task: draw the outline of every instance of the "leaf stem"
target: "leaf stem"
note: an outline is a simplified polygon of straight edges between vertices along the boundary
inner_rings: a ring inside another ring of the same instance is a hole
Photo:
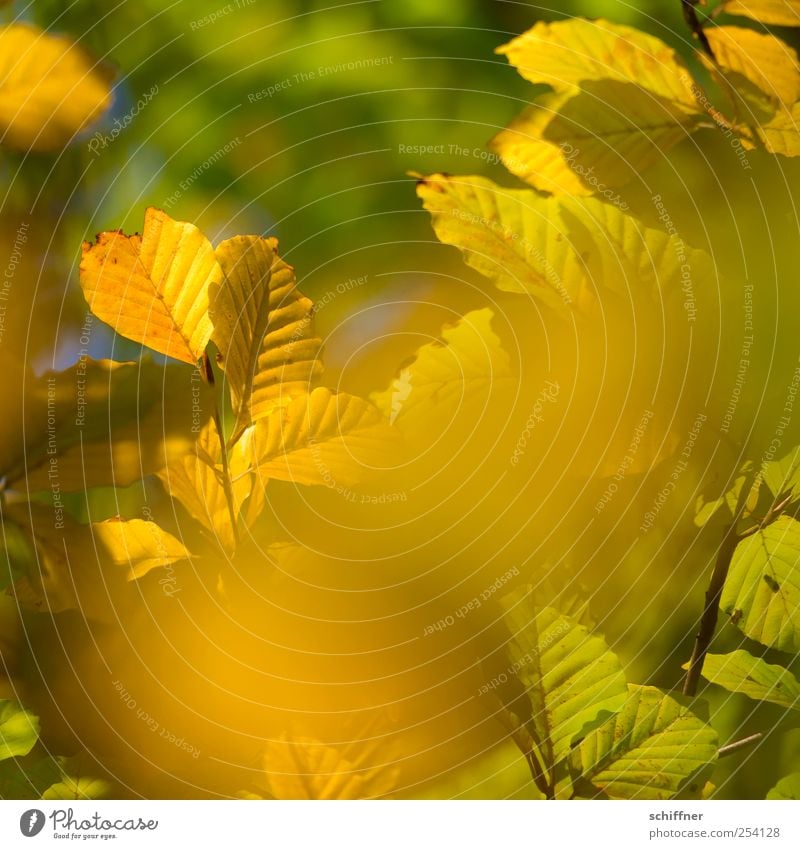
[[[733,555],[740,540],[736,530],[737,524],[743,512],[753,484],[752,474],[744,480],[731,523],[726,529],[718,549],[714,567],[705,597],[705,603],[683,687],[683,695],[695,697],[706,655],[717,626],[720,600]]]
[[[764,736],[763,732],[758,732],[747,737],[721,747],[718,751],[718,758],[729,756],[756,743],[761,740]]]
[[[236,511],[226,445],[220,411],[218,396],[214,392],[214,402],[213,417],[221,449],[222,483],[232,527],[233,538],[237,548],[240,542],[238,530],[238,519]],[[199,367],[201,375],[205,383],[211,388],[215,388],[215,381],[209,357],[204,353]]]

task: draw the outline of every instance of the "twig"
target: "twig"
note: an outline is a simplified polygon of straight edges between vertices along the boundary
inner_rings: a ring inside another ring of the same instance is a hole
[[[726,529],[719,547],[713,571],[705,597],[705,606],[699,625],[692,654],[683,687],[683,694],[692,697],[696,694],[706,655],[716,629],[718,618],[720,600],[733,555],[740,539],[736,531],[737,524],[744,510],[753,483],[751,474],[744,481],[739,495],[731,524]]]
[[[691,31],[697,38],[703,50],[710,58],[716,62],[716,58],[697,14],[696,6],[700,4],[702,0],[681,0],[682,9],[684,18]]]
[[[226,445],[217,395],[214,393],[214,404],[213,417],[221,449],[222,483],[232,527],[232,531],[235,545],[239,546],[238,519],[235,506]],[[215,381],[210,361],[205,352],[201,359],[199,369],[204,382],[211,388],[215,388]]]
[[[722,747],[718,750],[718,758],[726,757],[748,747],[753,744],[761,740],[765,736],[761,731],[742,739],[726,745]]]

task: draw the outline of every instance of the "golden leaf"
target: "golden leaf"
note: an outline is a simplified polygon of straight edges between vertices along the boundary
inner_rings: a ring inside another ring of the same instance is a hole
[[[26,24],[11,24],[0,29],[0,125],[3,143],[20,150],[51,151],[64,147],[83,129],[102,114],[110,105],[109,75],[76,44],[64,37],[49,35],[37,28]]]
[[[230,390],[236,423],[234,437],[253,422],[310,390],[312,381],[321,370],[319,355],[321,340],[314,335],[312,324],[313,303],[297,290],[293,269],[277,256],[277,240],[252,236],[238,236],[221,243],[215,252],[223,273],[222,281],[212,287],[210,315],[214,326],[213,339],[222,356],[221,362]]]
[[[174,221],[164,212],[151,207],[146,212],[143,235],[125,236],[120,230],[98,234],[95,244],[84,242],[80,271],[81,285],[92,312],[115,329],[117,333],[165,355],[190,364],[197,363],[211,337],[212,327],[208,314],[210,284],[219,282],[222,273],[216,260],[212,246],[198,228],[189,223]]]
[[[735,26],[716,26],[707,28],[707,37],[714,53],[717,65],[725,72],[730,82],[739,87],[742,80],[750,83],[770,98],[790,106],[800,99],[800,68],[796,51],[774,36]],[[704,63],[714,72],[715,66],[707,57],[703,57]]]
[[[699,110],[691,78],[682,61],[671,48],[658,39],[635,29],[603,20],[589,21],[581,17],[552,23],[540,22],[525,33],[497,49],[496,53],[505,54],[523,77],[531,82],[550,85],[555,91],[576,92],[583,82],[604,80],[630,83],[693,114]]]
[[[323,387],[319,387],[308,395],[302,396],[257,422],[253,431],[253,455],[260,479],[274,478],[301,484],[336,486],[351,485],[378,468],[385,469],[397,441],[395,433],[378,409],[363,399],[343,393],[336,394]]]
[[[747,17],[765,24],[780,26],[800,26],[800,0],[726,0],[719,9],[731,15]]]

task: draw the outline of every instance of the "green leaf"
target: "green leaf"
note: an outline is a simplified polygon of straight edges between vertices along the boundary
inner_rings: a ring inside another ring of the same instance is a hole
[[[786,516],[781,516],[776,521],[748,537],[737,546],[721,598],[721,609],[732,617],[745,635],[770,647],[794,653],[800,650],[800,523]]]
[[[610,798],[659,800],[672,798],[685,790],[693,776],[715,762],[718,745],[717,733],[676,698],[656,688],[631,685],[628,699],[618,714],[585,737],[572,753],[570,763],[576,794],[585,797],[602,795]]]
[[[741,693],[753,699],[770,702],[786,708],[800,709],[800,681],[786,669],[778,665],[771,665],[743,650],[737,650],[727,655],[707,654],[702,673],[707,680],[732,692]]]
[[[0,761],[9,758],[27,755],[37,742],[39,733],[39,719],[27,711],[16,700],[0,700]]]
[[[107,779],[97,776],[98,769],[91,763],[86,756],[82,754],[72,758],[60,758],[59,763],[63,774],[60,781],[52,785],[43,793],[41,798],[47,800],[70,800],[89,799],[96,800],[113,798],[115,794],[115,785]]]
[[[793,502],[800,497],[800,447],[796,447],[782,458],[764,463],[762,469],[761,478],[775,498],[790,497]]]
[[[796,772],[784,777],[768,792],[766,798],[770,800],[800,800],[800,772]]]
[[[634,298],[639,306],[649,299],[663,311],[665,301],[672,301],[677,310],[683,310],[682,276],[688,263],[697,279],[713,279],[713,269],[706,253],[685,246],[685,255],[680,257],[670,236],[661,230],[649,228],[614,205],[591,198],[546,198],[534,191],[505,189],[484,178],[475,176],[454,177],[438,174],[420,179],[416,190],[430,214],[438,239],[462,250],[466,262],[505,291],[533,295],[557,310],[585,311],[597,302],[600,290],[612,291],[628,301]]]
[[[530,588],[524,587],[503,599],[506,623],[513,636],[509,649],[510,669],[524,686],[531,706],[530,732],[538,742],[547,767],[552,768],[567,754],[573,740],[588,724],[596,721],[603,712],[613,712],[621,708],[627,696],[626,679],[619,660],[603,640],[572,619],[551,608],[545,608],[538,612],[532,611],[529,601]]]

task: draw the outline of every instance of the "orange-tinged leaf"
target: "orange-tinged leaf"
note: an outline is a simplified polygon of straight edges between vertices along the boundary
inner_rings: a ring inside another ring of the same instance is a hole
[[[800,0],[727,0],[721,5],[720,10],[735,16],[744,16],[765,24],[780,26],[800,26]]]
[[[110,106],[109,74],[99,66],[77,45],[65,37],[49,35],[37,28],[26,24],[11,24],[0,29],[0,127],[2,143],[20,150],[53,151],[62,148]]]
[[[321,369],[319,357],[321,341],[314,333],[312,323],[313,303],[297,289],[293,270],[277,254],[277,240],[252,236],[239,236],[222,242],[215,251],[223,273],[221,281],[212,287],[210,314],[214,326],[213,339],[222,356],[221,362],[230,390],[236,423],[234,437],[253,422],[293,399],[310,391],[312,382]]]
[[[208,313],[210,284],[219,282],[221,274],[212,246],[198,228],[190,223],[175,221],[162,211],[151,207],[146,212],[143,235],[126,236],[119,231],[104,232],[98,235],[95,244],[84,242],[80,273],[81,285],[92,312],[124,336],[167,356],[192,364],[198,361],[211,337],[212,327]]]

